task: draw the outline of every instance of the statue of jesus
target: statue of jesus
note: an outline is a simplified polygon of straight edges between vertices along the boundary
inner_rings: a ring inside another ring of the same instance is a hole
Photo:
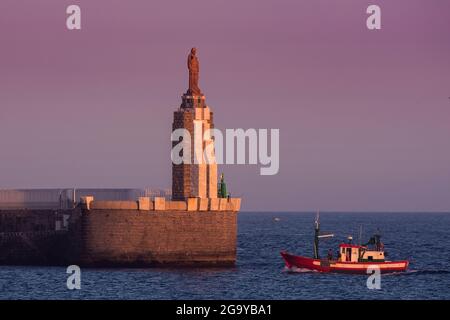
[[[188,91],[191,95],[196,96],[202,95],[200,89],[198,85],[199,75],[199,62],[195,52],[197,52],[196,48],[192,48],[190,54],[188,55],[188,59],[187,64],[189,72],[189,89]]]

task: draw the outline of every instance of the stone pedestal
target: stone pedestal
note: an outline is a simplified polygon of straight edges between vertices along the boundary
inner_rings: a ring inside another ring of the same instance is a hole
[[[211,137],[204,134],[208,130],[214,128],[213,119],[213,114],[210,109],[206,104],[205,96],[192,96],[188,94],[182,95],[182,103],[179,109],[174,112],[174,118],[172,130],[181,129],[187,129],[191,136],[191,163],[176,164],[172,164],[172,196],[173,200],[185,200],[188,198],[217,198],[217,166],[214,155],[214,142]],[[208,150],[208,164],[205,156],[205,150]],[[172,143],[172,147],[181,142],[176,141]]]

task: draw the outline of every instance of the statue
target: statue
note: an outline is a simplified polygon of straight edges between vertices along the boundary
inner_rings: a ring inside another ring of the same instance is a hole
[[[202,95],[201,91],[198,85],[199,75],[199,63],[198,59],[196,55],[196,48],[192,48],[190,54],[189,53],[187,64],[189,72],[189,87],[188,92],[189,94],[197,96]]]

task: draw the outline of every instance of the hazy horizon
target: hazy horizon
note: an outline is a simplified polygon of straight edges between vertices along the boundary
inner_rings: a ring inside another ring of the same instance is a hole
[[[410,212],[448,212],[450,208],[450,3],[420,0],[344,0],[337,2],[322,0],[173,1],[63,0],[20,1],[4,0],[0,2],[0,35],[3,41],[0,56],[0,188],[171,188],[170,137],[173,113],[181,102],[181,96],[187,89],[186,57],[191,47],[197,47],[201,66],[200,85],[213,112],[216,128],[280,128],[280,172],[274,176],[259,176],[259,166],[221,165],[231,194],[243,198],[242,211],[269,211]],[[65,26],[65,7],[75,3],[82,8],[82,31],[68,31]],[[365,26],[366,9],[369,4],[378,4],[382,9],[382,30],[369,32]]]

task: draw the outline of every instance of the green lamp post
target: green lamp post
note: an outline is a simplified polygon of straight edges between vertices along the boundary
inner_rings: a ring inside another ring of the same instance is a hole
[[[218,188],[218,197],[221,198],[227,198],[228,196],[226,184],[224,180],[224,175],[222,172],[220,182]]]

